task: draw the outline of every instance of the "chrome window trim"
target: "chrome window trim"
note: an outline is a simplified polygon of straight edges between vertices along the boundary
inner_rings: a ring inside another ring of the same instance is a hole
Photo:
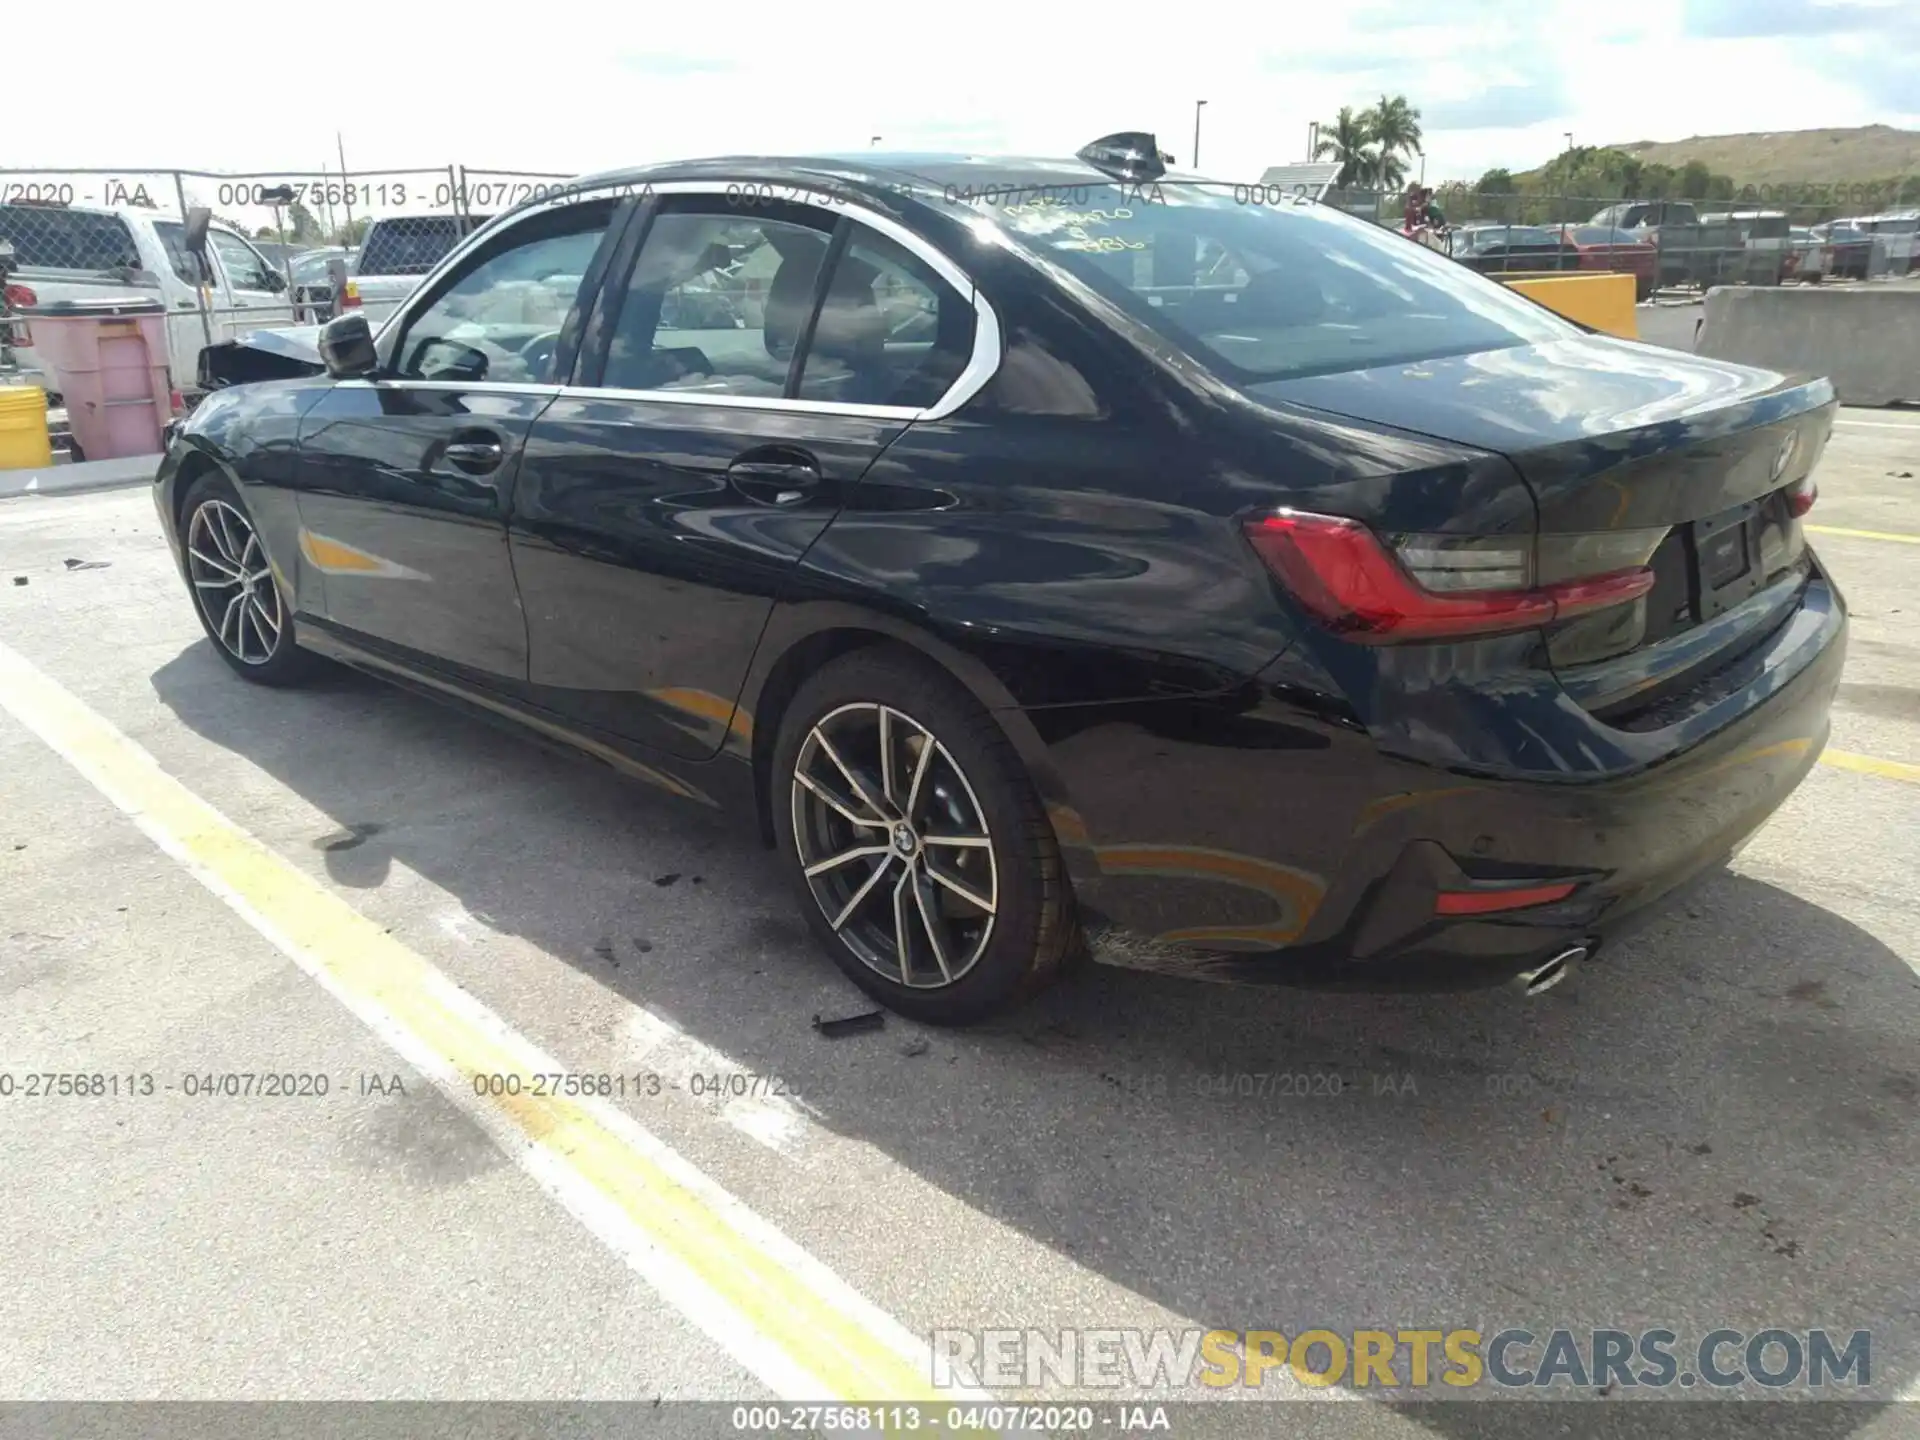
[[[566,386],[560,392],[563,398],[572,399],[629,401],[848,416],[911,422],[923,418],[931,418],[930,409],[883,405],[868,405],[763,396],[735,396],[682,391],[625,389],[605,387]]]
[[[407,377],[387,377],[383,378],[350,378],[337,381],[334,388],[435,390],[474,393],[559,395],[563,387],[554,382],[542,383],[480,381],[474,382],[419,379]]]
[[[795,398],[699,394],[677,391],[592,387],[409,381],[396,383],[509,393],[556,391],[570,398],[643,400],[651,402],[915,421],[941,419],[954,413],[981,391],[1000,367],[1003,339],[996,312],[964,270],[945,253],[897,221],[851,198],[843,204],[820,208],[827,215],[846,214],[919,258],[974,306],[976,322],[973,349],[966,365],[943,396],[927,407],[846,404]],[[591,202],[620,194],[727,196],[730,190],[760,181],[744,177],[732,180],[611,180],[552,196],[508,212],[498,219],[516,224],[560,206]],[[475,232],[420,280],[415,293],[425,292],[500,226],[496,221]],[[404,304],[387,317],[376,337],[376,343],[414,307]]]

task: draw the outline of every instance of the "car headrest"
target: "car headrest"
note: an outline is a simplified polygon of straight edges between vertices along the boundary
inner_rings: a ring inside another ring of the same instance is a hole
[[[764,343],[769,354],[779,360],[791,360],[801,329],[812,304],[825,245],[823,240],[816,246],[782,248],[783,257],[769,285],[764,310]]]
[[[872,266],[843,253],[816,324],[810,351],[854,365],[882,359],[889,321],[874,296],[873,285],[880,272]]]

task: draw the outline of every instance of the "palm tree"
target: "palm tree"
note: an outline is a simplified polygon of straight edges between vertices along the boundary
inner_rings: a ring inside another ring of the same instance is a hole
[[[1387,96],[1383,94],[1377,103],[1363,112],[1360,118],[1370,140],[1378,146],[1383,165],[1383,173],[1390,167],[1397,173],[1387,184],[1398,184],[1405,174],[1405,166],[1397,164],[1395,157],[1403,155],[1409,158],[1422,152],[1423,133],[1419,123],[1421,111],[1412,107],[1404,95]]]
[[[1362,117],[1356,116],[1350,106],[1342,106],[1333,122],[1321,126],[1312,159],[1332,158],[1342,166],[1332,183],[1337,188],[1353,188],[1371,183],[1374,157],[1367,149],[1370,133]]]

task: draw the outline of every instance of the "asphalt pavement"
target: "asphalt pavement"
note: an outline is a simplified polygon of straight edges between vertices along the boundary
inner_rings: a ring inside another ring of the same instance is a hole
[[[144,489],[0,501],[0,1090],[0,1397],[13,1400],[234,1399],[772,1401],[819,1395],[885,1399],[902,1373],[947,1403],[926,1357],[948,1332],[1455,1329],[1872,1332],[1871,1402],[1919,1392],[1920,906],[1913,884],[1920,819],[1920,417],[1847,410],[1823,464],[1815,540],[1854,607],[1853,639],[1826,760],[1725,874],[1547,995],[1362,996],[1224,988],[1098,965],[1002,1023],[955,1033],[900,1022],[830,1040],[812,1022],[870,1008],[812,943],[769,856],[737,827],[375,681],[338,670],[302,691],[245,686],[216,657],[195,622]],[[1594,1408],[1496,1428],[1494,1389],[1320,1387],[1280,1367],[1260,1399],[1341,1399],[1338,1434],[1586,1434]],[[1797,1405],[1832,1436],[1913,1435],[1913,1407]],[[1044,1376],[995,1395],[1215,1398],[1194,1384],[1074,1390]],[[1733,1433],[1758,1407],[1693,1405],[1683,1434]],[[1250,1410],[1213,1434],[1299,1433]],[[576,1078],[539,1097],[513,1087],[547,1070]],[[710,1433],[736,1433],[743,1416],[718,1409]],[[1600,1403],[1601,1385],[1552,1392]]]

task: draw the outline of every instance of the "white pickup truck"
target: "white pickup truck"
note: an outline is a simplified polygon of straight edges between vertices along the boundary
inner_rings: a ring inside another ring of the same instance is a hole
[[[465,217],[443,214],[380,217],[370,224],[349,275],[346,306],[360,308],[372,324],[385,319],[413,292],[423,278],[472,231],[485,224],[490,216]]]
[[[132,298],[160,300],[167,310],[168,362],[173,388],[186,393],[194,388],[202,348],[260,329],[293,324],[286,279],[239,233],[215,223],[209,228],[207,252],[212,270],[203,318],[197,266],[185,248],[183,221],[160,212],[134,208],[105,209],[40,204],[0,203],[0,237],[13,245],[15,272],[8,278],[9,299],[16,308],[59,301]],[[59,390],[29,346],[14,350],[18,366],[51,393]]]

